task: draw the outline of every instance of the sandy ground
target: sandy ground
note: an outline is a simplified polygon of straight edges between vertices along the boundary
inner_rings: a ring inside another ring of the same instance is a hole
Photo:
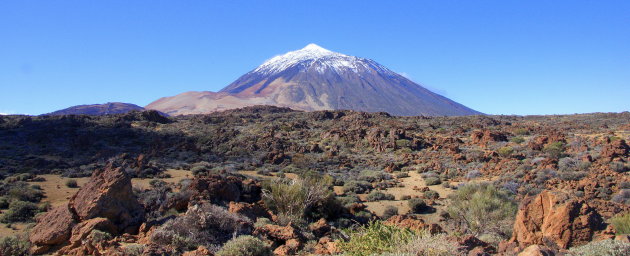
[[[424,193],[419,191],[413,190],[414,186],[419,188],[426,187],[426,184],[421,175],[416,172],[409,172],[409,177],[400,179],[402,187],[395,187],[384,190],[382,192],[394,195],[396,200],[388,200],[373,202],[364,202],[368,210],[381,217],[387,206],[394,206],[398,208],[399,215],[409,213],[410,209],[406,200],[400,200],[404,196],[419,197]],[[436,201],[440,204],[434,206],[437,212],[428,214],[422,214],[421,217],[430,223],[437,223],[438,215],[439,210],[443,208],[442,203],[446,197],[455,191],[449,188],[444,188],[441,184],[439,185],[428,186],[430,190],[438,192],[440,199]],[[358,196],[363,200],[365,199],[366,193]]]

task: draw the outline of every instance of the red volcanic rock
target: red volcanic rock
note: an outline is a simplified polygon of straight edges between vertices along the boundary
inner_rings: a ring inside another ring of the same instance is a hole
[[[229,205],[228,211],[234,213],[240,214],[245,216],[253,220],[259,217],[271,218],[271,214],[267,210],[266,208],[259,204],[255,203],[234,202],[230,202]]]
[[[332,238],[328,237],[324,237],[320,238],[314,249],[314,253],[318,255],[333,255],[341,253],[341,251],[338,246],[337,244]]]
[[[471,142],[474,144],[482,145],[486,145],[490,142],[492,142],[507,141],[507,137],[506,135],[499,132],[487,130],[482,131],[478,130],[472,132],[471,137]]]
[[[110,233],[114,233],[117,231],[117,227],[113,225],[114,224],[105,218],[95,218],[80,223],[73,228],[72,231],[71,237],[69,240],[70,244],[61,249],[61,252],[68,252],[75,248],[78,248],[81,244],[90,234],[93,230],[97,230],[104,231]]]
[[[602,149],[601,153],[601,157],[606,160],[611,161],[616,158],[625,157],[629,157],[630,147],[626,144],[625,140],[619,139],[620,140],[615,140],[606,144]]]
[[[603,229],[604,224],[602,219],[595,209],[588,205],[584,200],[576,199],[571,199],[567,194],[560,192],[544,191],[538,195],[524,199],[517,214],[514,226],[512,237],[510,241],[518,243],[521,248],[527,246],[534,244],[543,244],[546,242],[551,242],[561,248],[566,248],[583,244],[591,241],[596,232]]]
[[[530,245],[524,250],[520,253],[519,252],[518,256],[554,256],[555,254],[552,250],[543,246],[537,245]]]
[[[428,230],[432,234],[443,232],[443,229],[439,225],[435,224],[428,224],[423,221],[425,220],[420,219],[415,216],[411,215],[396,215],[391,217],[384,222],[385,225],[390,225],[397,226],[402,228],[406,228],[417,231],[424,230]]]
[[[296,239],[291,239],[285,242],[285,244],[280,246],[276,248],[273,252],[275,255],[284,256],[291,255],[295,255],[298,251],[302,245],[300,241]]]
[[[53,246],[65,243],[70,237],[72,228],[77,224],[75,217],[76,217],[70,210],[67,204],[57,207],[39,217],[37,225],[35,225],[30,233],[29,239],[33,245],[32,252],[34,254],[40,254],[46,252]]]
[[[322,218],[316,222],[309,225],[309,230],[318,237],[322,237],[331,232],[332,228],[326,221],[326,220]]]
[[[94,171],[89,181],[79,189],[79,190],[70,200],[69,204],[81,221],[99,217],[106,218],[118,227],[118,231],[124,231],[128,228],[138,227],[142,222],[144,218],[144,210],[141,204],[137,200],[132,190],[131,179],[121,167],[114,168],[111,163],[104,169]]]
[[[254,234],[262,236],[272,241],[284,243],[285,242],[292,239],[296,239],[300,238],[298,231],[294,228],[290,224],[286,226],[282,226],[270,224],[258,227],[254,230]]]

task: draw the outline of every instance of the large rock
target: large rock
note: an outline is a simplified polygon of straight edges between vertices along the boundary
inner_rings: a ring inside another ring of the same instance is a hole
[[[67,242],[71,235],[71,230],[77,223],[75,219],[76,217],[71,211],[67,204],[59,206],[42,215],[37,219],[38,223],[35,225],[30,233],[29,239],[33,245],[32,253],[39,254],[46,252],[53,246],[59,245]]]
[[[565,249],[570,247],[584,244],[592,240],[595,233],[605,227],[602,219],[595,209],[588,205],[584,200],[576,199],[571,199],[566,193],[555,191],[544,191],[538,195],[524,199],[517,214],[512,237],[510,241],[516,243],[522,248],[534,244],[557,246]]]
[[[117,227],[119,232],[124,232],[128,229],[137,227],[142,223],[144,216],[144,210],[133,193],[132,188],[131,179],[121,167],[115,168],[110,164],[104,169],[95,171],[90,179],[70,200],[70,206],[79,218],[80,222],[99,217],[106,218]]]
[[[606,160],[611,161],[616,158],[621,158],[628,157],[630,153],[630,148],[623,139],[619,139],[617,140],[611,141],[603,146],[601,152],[601,157]]]
[[[383,223],[387,225],[397,226],[403,228],[407,228],[411,230],[419,231],[426,230],[430,232],[431,234],[435,234],[443,232],[443,229],[439,225],[435,224],[428,224],[423,220],[413,215],[396,215],[391,217]]]

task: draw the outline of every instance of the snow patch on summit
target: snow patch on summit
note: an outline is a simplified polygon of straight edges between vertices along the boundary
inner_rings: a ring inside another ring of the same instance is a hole
[[[359,72],[363,70],[370,70],[370,69],[389,74],[393,72],[377,63],[371,60],[361,58],[347,55],[331,51],[312,43],[299,50],[286,53],[286,54],[274,57],[268,60],[251,72],[266,75],[271,75],[276,74],[293,67],[299,66],[303,72],[314,66],[318,73],[325,73],[329,68],[338,73],[345,71]]]

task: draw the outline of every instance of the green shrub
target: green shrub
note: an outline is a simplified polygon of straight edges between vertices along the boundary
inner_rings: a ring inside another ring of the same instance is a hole
[[[215,254],[218,256],[271,256],[272,254],[270,249],[264,242],[259,239],[249,235],[243,235],[232,239],[225,243],[221,249]]]
[[[77,181],[73,179],[68,179],[67,181],[66,179],[65,185],[69,188],[77,188],[78,186]]]
[[[401,244],[392,256],[442,256],[454,256],[465,255],[458,249],[462,246],[455,241],[449,238],[447,234],[437,234],[433,235],[426,231],[423,231],[405,244]]]
[[[347,196],[343,196],[337,197],[337,199],[340,203],[342,205],[345,207],[348,207],[355,203],[360,203],[361,201],[357,196],[353,195],[349,195]]]
[[[352,193],[361,194],[366,193],[372,189],[372,185],[368,182],[364,181],[357,181],[351,180],[353,181],[349,181],[344,184],[342,190],[343,188],[344,193]]]
[[[409,177],[409,173],[407,172],[403,172],[396,174],[396,177],[399,178],[405,178]]]
[[[517,137],[510,138],[512,139],[510,141],[514,143],[519,144],[523,143],[526,140],[522,137],[519,136]]]
[[[388,194],[378,191],[373,191],[367,195],[366,199],[371,202],[375,201],[388,200],[395,200],[394,195],[390,194]]]
[[[517,135],[529,135],[529,133],[530,133],[528,129],[524,128],[519,128],[517,129],[516,129],[514,133]]]
[[[565,145],[563,142],[554,142],[547,145],[543,148],[543,152],[547,153],[551,158],[558,159],[562,157],[564,155]]]
[[[13,256],[13,255],[18,256],[32,255],[29,252],[30,244],[27,239],[14,236],[8,236],[0,238],[0,255]]]
[[[424,179],[427,186],[438,185],[442,183],[441,179],[439,177],[435,176],[431,176],[424,178]]]
[[[611,222],[616,231],[618,235],[626,234],[630,234],[630,213],[627,213],[627,214],[613,218],[612,217]]]
[[[424,200],[417,198],[413,198],[408,200],[408,205],[412,213],[423,213],[429,210],[430,208],[426,203]]]
[[[386,225],[379,221],[370,222],[367,226],[362,227],[355,231],[350,233],[350,240],[339,244],[340,249],[348,255],[357,256],[379,255],[384,253],[393,252],[402,244],[405,244],[414,238],[416,234],[413,231],[395,226]]]
[[[595,255],[602,256],[623,256],[630,255],[630,243],[625,242],[621,241],[611,240],[600,240],[602,241],[591,242],[587,244],[578,247],[574,247],[570,249],[568,255],[575,256],[591,256]]]
[[[40,212],[40,210],[36,204],[31,202],[21,201],[12,201],[9,207],[0,217],[0,222],[7,223],[20,222],[24,222],[31,221],[36,214]]]
[[[298,220],[303,218],[309,208],[318,204],[327,199],[331,196],[331,190],[332,178],[327,177],[310,177],[287,181],[280,182],[276,181],[268,181],[263,183],[263,199],[267,207],[275,213],[294,220]]]
[[[9,184],[8,185],[6,196],[10,198],[15,200],[33,202],[35,203],[40,201],[44,196],[44,194],[42,190],[30,185],[25,182],[18,182]]]
[[[1,197],[0,198],[0,209],[6,209],[8,208],[10,203],[9,198],[5,197],[7,196],[3,196]]]
[[[514,150],[512,147],[506,146],[508,147],[502,147],[498,149],[498,153],[500,156],[507,157],[511,156],[513,154]]]
[[[435,199],[439,198],[439,196],[438,192],[432,190],[428,190],[423,193],[424,197],[428,199]]]
[[[487,235],[497,235],[504,238],[510,238],[513,219],[517,210],[517,206],[509,192],[495,188],[492,184],[485,183],[468,184],[458,189],[457,192],[449,196],[451,203],[447,209],[450,217],[455,221],[461,232],[472,234],[476,236]]]

